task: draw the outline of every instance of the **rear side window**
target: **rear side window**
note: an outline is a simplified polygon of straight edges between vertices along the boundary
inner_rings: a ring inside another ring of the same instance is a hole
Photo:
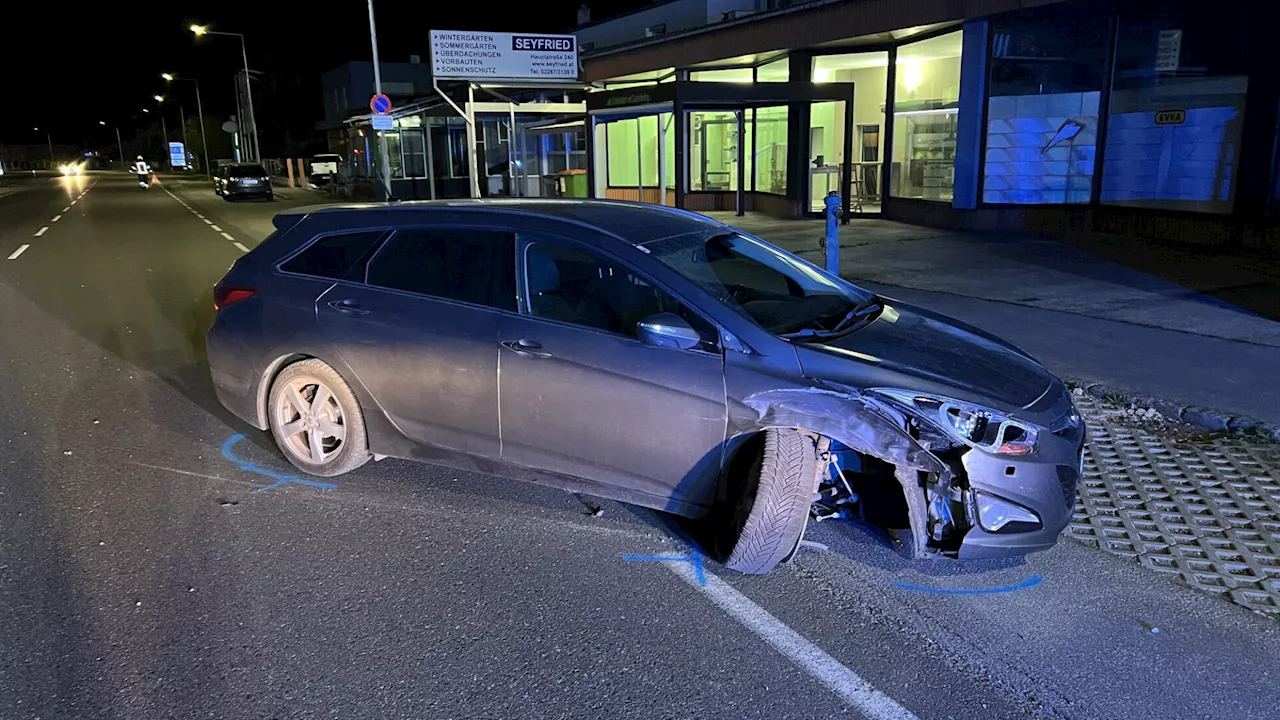
[[[255,165],[249,166],[232,166],[227,173],[229,177],[237,178],[252,177],[267,177],[267,172],[263,167]]]
[[[340,279],[348,275],[369,252],[385,232],[378,230],[327,235],[319,238],[300,253],[281,265],[281,271],[331,279]]]
[[[509,311],[516,311],[514,256],[514,233],[491,230],[441,228],[397,231],[369,263],[367,279],[370,285],[492,307]]]

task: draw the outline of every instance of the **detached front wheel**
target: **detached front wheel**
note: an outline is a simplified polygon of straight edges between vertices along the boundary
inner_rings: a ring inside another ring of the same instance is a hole
[[[773,429],[765,431],[762,446],[746,477],[733,511],[731,531],[736,531],[736,540],[724,566],[747,574],[763,574],[791,556],[801,540],[809,514],[817,467],[815,444],[811,438],[794,430]]]

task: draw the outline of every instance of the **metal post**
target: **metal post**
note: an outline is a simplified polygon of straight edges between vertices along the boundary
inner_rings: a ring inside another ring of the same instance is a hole
[[[237,72],[235,84],[236,120],[237,130],[233,137],[235,141],[235,158],[236,162],[242,161],[243,157],[242,149],[245,145],[245,124],[240,101],[238,82],[238,74]]]
[[[162,144],[162,152],[165,159],[169,158],[169,151],[167,129],[167,124],[165,121],[163,114],[163,108],[162,105],[159,109],[161,119],[163,139]],[[169,160],[169,169],[172,170],[172,164]]]
[[[746,181],[745,170],[746,165],[744,155],[746,149],[744,141],[745,137],[745,109],[740,109],[736,111],[737,129],[737,190],[735,198],[736,204],[736,215],[740,217],[745,215],[745,185]]]
[[[519,154],[518,142],[516,137],[514,103],[508,103],[509,111],[508,154],[509,155],[508,172],[511,185],[509,194],[513,197],[518,197],[522,195],[518,190],[517,185]]]
[[[432,129],[433,125],[430,117],[425,117],[423,136],[426,144],[426,156],[427,164],[426,173],[429,185],[429,198],[433,200],[437,199],[436,194],[432,134]],[[446,125],[446,134],[447,132],[447,123]]]
[[[50,158],[50,169],[52,170],[56,164],[56,162],[51,139],[51,133],[48,131],[46,131],[46,135]]]
[[[199,115],[203,155],[204,167],[207,177],[211,177],[211,173],[207,148],[207,139],[205,131],[205,125],[204,116],[198,81],[193,80],[196,87],[197,109]]]
[[[382,90],[375,18],[374,13],[373,0],[368,0],[368,11],[375,86],[375,93],[381,94]],[[389,162],[389,156],[383,131],[379,130],[377,133],[379,149],[379,159],[384,186],[386,199],[390,200],[392,196]]]
[[[118,125],[114,127],[116,133],[119,152],[120,161],[123,166],[124,159],[125,159],[121,137],[119,131]]]
[[[188,142],[186,130],[185,117],[185,111],[181,104],[179,106],[180,113],[181,133],[181,139],[183,146],[183,167],[186,168],[186,155]]]
[[[244,35],[238,34],[242,47],[242,57],[244,64],[247,105],[247,109],[250,121],[252,125],[252,141],[254,160],[261,162],[261,160],[256,122],[256,116],[253,105],[251,83],[251,77],[247,55],[246,41]]]
[[[643,189],[643,167],[641,126],[642,116],[635,119],[636,124],[637,144],[637,189],[639,202],[644,202]]]
[[[661,113],[658,114],[657,151],[658,155],[657,160],[658,181],[659,195],[659,204],[665,206],[666,186],[666,175],[667,159],[665,155],[665,148],[666,126]]]
[[[466,111],[467,127],[468,157],[471,197],[480,198],[479,174],[477,152],[477,135],[475,125],[474,102],[474,84],[468,82],[468,91]]]

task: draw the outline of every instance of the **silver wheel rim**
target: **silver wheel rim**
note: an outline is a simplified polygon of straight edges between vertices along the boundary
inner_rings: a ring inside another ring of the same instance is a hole
[[[288,382],[279,395],[274,409],[275,421],[285,449],[295,457],[313,465],[326,464],[336,459],[345,445],[346,427],[343,409],[332,391],[320,380],[308,377],[298,377]]]

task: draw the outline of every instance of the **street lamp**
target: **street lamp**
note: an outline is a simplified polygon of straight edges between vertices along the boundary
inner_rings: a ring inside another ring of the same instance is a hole
[[[217,35],[238,37],[241,44],[246,83],[247,108],[251,126],[253,131],[253,152],[255,160],[261,161],[257,128],[252,96],[251,81],[244,34],[210,30],[207,26],[192,24],[189,29],[197,37],[207,35]],[[240,119],[243,127],[243,118]]]
[[[181,78],[169,73],[162,73],[161,76],[166,82],[172,82],[179,80],[192,82],[195,86],[197,105],[197,111],[199,116],[204,164],[207,177],[211,177],[211,173],[207,148],[207,142],[200,90],[198,80],[191,78]]]
[[[119,157],[121,165],[123,168],[124,156],[123,146],[118,124],[114,124],[114,129],[117,139],[119,153]],[[99,120],[99,126],[107,126],[107,122]]]
[[[167,124],[164,117],[162,104],[165,100],[165,97],[161,95],[155,95],[153,98],[159,106],[163,138],[162,147],[162,151],[167,158],[169,150],[169,144],[167,132]],[[173,170],[172,165],[170,162],[170,170]]]
[[[56,162],[52,145],[50,132],[46,130],[46,136],[50,159],[50,169],[52,170],[56,164]],[[34,127],[33,130],[40,133],[40,127]]]

